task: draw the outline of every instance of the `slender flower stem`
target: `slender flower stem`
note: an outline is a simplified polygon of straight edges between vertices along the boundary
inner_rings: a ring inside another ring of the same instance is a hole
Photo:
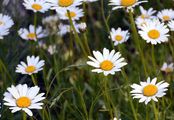
[[[37,84],[37,80],[36,82],[35,78],[33,74],[31,76],[33,84],[36,86]]]
[[[37,21],[37,13],[34,13],[34,33],[36,34]],[[36,37],[37,37],[37,36],[36,35]]]
[[[23,120],[27,120],[27,116],[25,112],[21,113],[23,114]]]
[[[154,51],[154,45],[150,46],[152,47],[151,53],[152,57],[152,62],[154,69],[154,73],[156,70],[156,63]]]
[[[146,77],[148,76],[147,71],[145,59],[144,54],[141,48],[140,41],[139,43],[139,38],[135,23],[134,19],[133,14],[130,10],[129,13],[129,18],[131,23],[131,27],[133,34],[133,39],[140,54],[141,59],[144,69],[144,70]]]
[[[76,44],[77,42],[80,46],[86,58],[88,55],[88,53],[86,52],[84,47],[80,39],[80,37],[79,37],[75,27],[71,18],[69,10],[67,10],[69,21],[75,35]]]
[[[101,11],[102,15],[106,28],[109,35],[110,39],[112,38],[110,32],[110,28],[107,21],[108,21],[105,16],[104,9],[104,2],[105,1],[101,0]],[[114,48],[114,44],[112,40],[111,39],[111,43],[113,50]]]
[[[83,33],[84,41],[84,43],[88,52],[88,53],[91,57],[91,53],[88,43],[88,41],[86,33]]]
[[[153,100],[152,103],[152,104],[155,116],[155,120],[158,120],[158,112],[155,104]]]

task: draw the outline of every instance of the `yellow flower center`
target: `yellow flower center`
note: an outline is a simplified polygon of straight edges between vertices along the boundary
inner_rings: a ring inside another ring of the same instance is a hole
[[[165,21],[169,21],[170,19],[170,17],[168,16],[163,16],[163,20]]]
[[[121,5],[127,7],[134,5],[136,2],[136,0],[121,0]]]
[[[70,17],[72,18],[76,16],[76,13],[72,11],[71,13],[70,11]],[[68,17],[68,13],[66,13],[67,18]]]
[[[120,35],[116,35],[115,38],[116,41],[120,41],[124,38]]]
[[[114,65],[111,61],[107,60],[103,61],[100,65],[100,68],[103,70],[107,71],[112,70],[112,69],[114,66]]]
[[[166,68],[165,72],[168,73],[173,72],[173,69],[168,67],[169,68]]]
[[[148,32],[148,36],[152,39],[156,39],[160,37],[160,32],[159,31],[154,29],[155,30],[151,30]]]
[[[74,2],[74,0],[58,0],[58,2],[59,6],[63,7],[67,7],[73,4]]]
[[[0,21],[0,25],[4,25],[5,23],[2,21]]]
[[[148,15],[142,14],[141,17],[143,19],[148,19],[150,17]]]
[[[143,94],[148,97],[155,95],[158,91],[158,88],[154,85],[150,84],[146,86],[145,86],[143,90]]]
[[[26,36],[30,39],[35,39],[36,38],[36,34],[34,33],[30,33]]]
[[[22,108],[26,108],[30,106],[31,104],[31,100],[27,97],[19,97],[21,98],[17,99],[16,103],[18,107]]]
[[[27,73],[31,73],[35,71],[36,69],[36,67],[34,66],[28,66],[28,68],[27,66],[25,70]]]
[[[42,8],[42,6],[38,4],[33,4],[32,7],[34,9],[37,11],[41,10]]]

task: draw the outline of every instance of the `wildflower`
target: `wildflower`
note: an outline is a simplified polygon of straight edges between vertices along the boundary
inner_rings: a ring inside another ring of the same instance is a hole
[[[27,84],[22,85],[20,84],[16,86],[12,85],[12,86],[7,88],[7,92],[4,93],[4,97],[3,100],[5,101],[4,105],[9,106],[9,109],[13,111],[10,112],[14,113],[21,110],[25,111],[29,116],[33,116],[33,114],[31,110],[29,109],[42,109],[42,107],[43,103],[41,101],[45,99],[45,97],[43,97],[44,93],[42,93],[38,94],[40,89],[38,86],[31,87],[31,88],[26,85]]]
[[[129,10],[133,11],[133,8],[138,5],[142,3],[147,2],[146,0],[141,1],[139,0],[110,0],[110,1],[109,5],[113,5],[114,6],[112,10],[115,10],[121,8],[127,8],[125,9]]]
[[[168,65],[165,61],[162,67],[161,66],[161,71],[166,72],[164,73],[169,73],[173,72],[174,68],[174,64],[172,63]]]
[[[129,33],[126,29],[126,31],[122,31],[121,28],[119,28],[116,30],[113,28],[112,27],[110,34],[111,34],[111,38],[113,42],[114,40],[114,44],[115,46],[122,43],[127,41],[129,38]]]
[[[146,40],[147,43],[155,44],[156,45],[158,43],[166,42],[168,41],[169,31],[169,30],[166,25],[163,24],[165,23],[161,23],[158,19],[155,19],[151,20],[145,24],[143,24],[140,31],[139,32],[140,36],[145,40]]]
[[[37,73],[42,70],[45,63],[45,61],[43,60],[39,60],[39,59],[38,55],[37,57],[33,56],[29,57],[31,56],[27,56],[27,64],[22,61],[18,66],[17,64],[16,71],[17,73],[26,74],[30,75],[34,73]]]
[[[121,68],[126,65],[127,65],[127,63],[123,61],[126,59],[122,58],[121,59],[121,54],[119,52],[115,53],[115,50],[112,50],[110,53],[108,49],[104,48],[103,51],[103,55],[101,52],[97,51],[93,51],[93,54],[95,58],[94,58],[90,56],[87,57],[92,61],[87,61],[87,64],[96,68],[97,69],[93,69],[92,72],[96,72],[99,73],[103,72],[106,77],[109,73],[110,74],[114,75],[115,73],[116,72],[121,71]]]
[[[34,12],[38,12],[45,13],[47,10],[48,12],[48,10],[50,7],[49,2],[48,4],[46,0],[24,0],[23,6],[24,5],[26,9],[31,10]]]
[[[81,5],[83,0],[45,0],[50,4],[51,8],[50,9],[58,11],[61,9],[62,11],[62,8],[69,8],[67,7],[77,6]]]
[[[167,22],[174,19],[174,10],[170,9],[165,9],[163,10],[159,12],[158,11],[157,17],[164,22]]]
[[[151,100],[153,100],[157,102],[159,100],[156,98],[164,97],[162,96],[166,95],[165,91],[169,90],[166,88],[170,85],[166,82],[162,81],[158,83],[156,83],[157,79],[157,78],[152,79],[152,80],[151,82],[150,77],[148,77],[147,82],[140,82],[140,85],[136,84],[131,85],[131,89],[132,87],[133,89],[130,93],[132,94],[133,98],[141,99],[139,101],[140,103],[145,102],[146,106]]]
[[[35,41],[40,38],[46,37],[47,35],[46,30],[45,32],[41,26],[39,26],[36,28],[36,32],[35,33],[35,29],[33,25],[31,25],[30,24],[29,29],[28,31],[26,28],[21,28],[18,32],[18,33],[22,39],[27,40],[34,40]]]
[[[155,11],[157,10],[153,10],[153,8],[148,8],[150,9],[146,10],[141,6],[139,7],[141,14],[139,17],[143,19],[149,19],[154,18],[156,17],[152,15],[157,12]]]
[[[138,29],[141,29],[143,25],[145,25],[150,21],[152,20],[150,19],[142,19],[141,17],[137,17],[135,21],[136,24]]]
[[[171,31],[174,31],[174,20],[173,20],[169,22],[168,25]]]
[[[68,20],[69,19],[68,15],[68,11],[69,11],[70,16],[72,20],[79,20],[80,18],[84,16],[83,10],[78,8],[79,7],[70,7],[66,9],[62,9],[61,11],[57,11],[59,18],[63,20]]]

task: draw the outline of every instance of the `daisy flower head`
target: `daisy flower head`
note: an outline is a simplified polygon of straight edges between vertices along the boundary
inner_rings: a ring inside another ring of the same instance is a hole
[[[7,88],[7,92],[4,93],[4,97],[3,100],[5,101],[4,104],[4,105],[9,106],[9,110],[10,109],[12,113],[14,113],[21,110],[25,112],[30,116],[33,116],[33,114],[31,110],[32,109],[42,109],[42,107],[43,103],[41,101],[45,99],[44,94],[45,93],[39,93],[40,88],[38,86],[30,87],[29,88],[26,84],[22,85],[20,84],[16,86],[12,85],[12,86]]]
[[[5,38],[3,37],[9,34],[9,29],[8,28],[0,27],[0,39],[1,39]]]
[[[152,20],[151,20],[145,24],[142,25],[141,30],[139,30],[139,33],[141,37],[145,40],[146,40],[147,43],[150,43],[155,45],[159,43],[159,44],[163,42],[167,42],[168,41],[169,31],[169,30],[166,25],[163,24],[165,23],[161,23],[158,19],[154,19]]]
[[[122,43],[127,41],[129,38],[129,34],[128,30],[124,31],[120,29],[122,28],[118,28],[116,31],[114,28],[112,28],[110,34],[111,34],[111,38],[113,42],[114,40],[114,44],[115,46]]]
[[[37,56],[38,57],[32,56],[27,56],[27,63],[24,63],[23,61],[18,64],[16,68],[16,72],[18,73],[31,75],[35,73],[37,73],[42,70],[45,63],[45,61],[43,60],[38,60],[41,59]]]
[[[157,97],[158,98],[162,97],[167,94],[165,93],[168,89],[166,88],[170,85],[166,82],[162,81],[158,83],[155,82],[157,82],[157,78],[155,78],[151,80],[150,81],[150,77],[149,76],[146,82],[140,82],[140,85],[136,84],[131,85],[132,90],[133,89],[130,93],[132,94],[133,98],[140,99],[139,102],[140,103],[145,102],[146,106],[151,100],[154,100],[156,102],[158,101]]]
[[[139,1],[141,0],[110,0],[110,1],[109,5],[115,6],[111,9],[114,10],[121,8],[126,8],[129,12],[129,10],[133,11],[133,8],[138,5],[142,3],[147,2],[147,0]]]
[[[68,12],[69,10],[69,14],[72,20],[78,20],[82,17],[84,16],[83,10],[78,8],[79,7],[70,7],[66,9],[61,9],[61,12],[59,9],[57,12],[60,19],[64,20],[68,20],[69,19]]]
[[[24,0],[24,3],[23,4],[27,10],[32,10],[34,12],[38,12],[45,13],[47,10],[48,12],[48,10],[50,7],[49,2],[48,4],[46,0]]]
[[[45,30],[42,30],[44,29],[40,26],[39,25],[36,29],[36,33],[35,30],[34,25],[29,25],[29,30],[25,28],[23,28],[19,29],[18,33],[22,39],[27,40],[32,40],[36,41],[36,40],[47,36],[47,34]]]
[[[115,50],[112,50],[111,53],[108,49],[104,48],[103,51],[103,55],[101,52],[97,51],[93,51],[93,53],[94,57],[88,56],[88,58],[92,61],[87,61],[87,64],[93,67],[94,67],[96,68],[91,71],[94,72],[101,73],[103,72],[105,76],[110,75],[108,74],[114,75],[115,73],[116,72],[121,71],[121,68],[126,65],[128,64],[126,63],[124,58],[122,58],[120,53],[119,52],[115,53]]]
[[[166,73],[172,73],[174,69],[174,64],[173,63],[169,64],[168,65],[165,61],[161,68],[161,72],[162,71]]]
[[[168,25],[171,31],[174,31],[174,20],[173,20],[169,22]]]
[[[170,9],[165,9],[163,10],[158,12],[157,17],[164,22],[167,22],[174,19],[174,10]]]
[[[82,4],[83,0],[45,0],[50,4],[51,8],[50,9],[58,11],[63,9],[61,8],[66,8],[74,6],[78,6]]]
[[[11,17],[7,15],[0,14],[0,28],[7,28],[5,29],[9,28],[8,29],[12,27],[14,24],[14,23]]]
[[[154,15],[155,12],[156,14],[156,10],[152,9],[154,8],[148,8],[150,9],[146,10],[141,6],[139,7],[141,14],[139,17],[143,19],[149,19],[154,18],[156,17],[152,15]]]
[[[141,29],[143,25],[147,25],[146,24],[151,21],[151,19],[142,19],[141,17],[137,17],[135,21],[136,24],[138,29]]]

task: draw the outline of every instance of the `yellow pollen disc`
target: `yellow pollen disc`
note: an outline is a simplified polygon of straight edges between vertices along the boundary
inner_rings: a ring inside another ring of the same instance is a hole
[[[32,7],[34,9],[37,11],[41,10],[42,8],[42,6],[38,4],[33,4]]]
[[[20,98],[16,100],[16,103],[18,107],[22,108],[26,108],[30,106],[31,104],[31,100],[27,97],[20,97]]]
[[[4,22],[2,21],[0,21],[0,25],[4,25]]]
[[[170,19],[170,17],[168,16],[163,16],[163,20],[165,21],[169,21]]]
[[[36,67],[34,66],[28,66],[28,68],[27,66],[25,70],[27,73],[31,73],[35,71],[36,69]]]
[[[100,68],[103,70],[107,71],[112,70],[112,69],[114,66],[114,65],[111,61],[107,60],[103,61],[100,65]]]
[[[73,12],[70,12],[71,19],[72,18],[76,16],[76,13],[72,11]],[[66,13],[67,18],[68,17],[68,13]]]
[[[173,69],[168,67],[168,68],[165,69],[165,72],[168,73],[173,72]]]
[[[150,17],[144,14],[142,14],[141,17],[143,19],[148,19]]]
[[[127,7],[134,5],[136,2],[136,0],[121,0],[121,5]]]
[[[58,0],[58,2],[59,6],[63,7],[67,7],[73,4],[74,2],[74,0]]]
[[[158,88],[154,85],[150,84],[146,86],[145,86],[143,90],[144,97],[145,96],[149,97],[154,95],[158,92]]]
[[[120,41],[124,38],[120,35],[116,35],[115,38],[116,41]]]
[[[156,39],[160,37],[160,32],[159,31],[154,29],[155,30],[151,30],[148,32],[148,36],[152,39]]]
[[[35,39],[36,38],[36,34],[34,33],[30,33],[26,36],[30,39]]]

